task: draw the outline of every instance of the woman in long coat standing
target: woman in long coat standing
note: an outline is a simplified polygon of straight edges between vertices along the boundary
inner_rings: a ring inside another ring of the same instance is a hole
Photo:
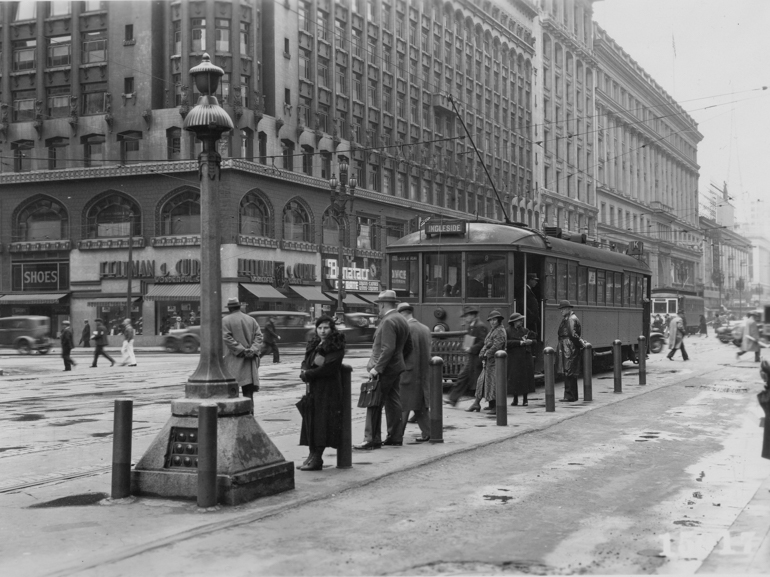
[[[535,391],[534,370],[534,362],[530,347],[536,340],[536,334],[524,326],[524,317],[519,313],[513,313],[509,319],[509,326],[507,330],[507,339],[506,348],[508,355],[507,375],[509,386],[509,390],[514,396],[511,406],[518,406],[518,396],[522,395],[522,406],[528,406],[527,394]]]
[[[498,310],[492,310],[487,319],[490,325],[490,329],[484,341],[484,345],[479,354],[484,367],[478,379],[474,404],[466,410],[467,412],[480,411],[480,402],[483,397],[490,403],[484,410],[492,411],[496,409],[496,399],[495,368],[496,364],[495,353],[501,350],[505,350],[507,338],[506,332],[502,325],[504,317]]]
[[[307,385],[307,405],[303,413],[303,420],[300,437],[300,445],[310,446],[310,454],[304,463],[297,469],[304,471],[322,470],[323,466],[322,456],[326,447],[339,448],[342,424],[341,417],[343,398],[341,374],[341,367],[345,352],[345,337],[336,328],[334,320],[328,316],[322,316],[315,321],[316,333],[307,344],[305,357],[302,363],[300,377]]]

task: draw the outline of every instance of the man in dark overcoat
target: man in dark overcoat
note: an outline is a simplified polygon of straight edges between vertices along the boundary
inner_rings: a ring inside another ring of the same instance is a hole
[[[408,323],[396,310],[398,300],[394,290],[386,290],[381,292],[375,301],[378,305],[381,321],[375,332],[371,355],[367,367],[370,379],[378,381],[382,398],[380,405],[367,408],[364,443],[352,447],[358,450],[366,450],[379,449],[382,445],[397,446],[403,445],[402,410],[399,392],[400,375],[406,370],[405,358],[409,356],[412,350],[412,345]],[[387,436],[384,442],[381,441],[381,423],[384,406],[387,422]]]
[[[509,318],[509,325],[506,331],[507,337],[506,350],[508,354],[507,374],[508,384],[508,392],[513,395],[512,406],[517,406],[519,394],[523,396],[522,406],[528,406],[527,394],[535,391],[534,370],[534,363],[531,348],[535,343],[535,334],[524,326],[524,317],[519,313],[513,313]]]
[[[263,333],[263,343],[262,356],[266,355],[272,351],[273,363],[280,363],[280,355],[278,347],[278,342],[281,338],[276,331],[274,322],[276,317],[274,316],[270,316],[265,326]]]
[[[402,429],[406,427],[408,412],[413,411],[415,415],[415,421],[421,430],[421,436],[415,439],[418,442],[430,441],[429,393],[429,368],[432,338],[428,327],[417,320],[413,315],[413,305],[403,302],[398,305],[397,310],[407,321],[413,348],[411,353],[405,361],[406,369],[401,375],[399,388],[402,407]]]
[[[95,321],[95,329],[92,335],[95,347],[93,362],[91,367],[96,369],[99,356],[103,356],[111,362],[111,366],[114,366],[115,362],[113,358],[104,350],[106,345],[108,344],[108,332],[107,328],[103,323],[102,319],[98,318]]]
[[[526,328],[536,335],[536,339],[540,332],[540,302],[534,290],[538,286],[539,280],[536,273],[528,273],[526,287]]]
[[[582,329],[578,317],[574,314],[572,304],[567,300],[561,300],[559,308],[562,314],[562,319],[558,329],[557,360],[559,366],[564,377],[564,398],[559,401],[566,402],[574,402],[578,400],[578,391],[577,380],[581,371],[581,359]]]
[[[479,308],[472,306],[466,306],[463,312],[462,318],[467,328],[467,336],[474,342],[464,349],[467,359],[459,374],[456,382],[445,399],[445,403],[455,406],[458,401],[471,387],[475,386],[482,369],[482,362],[479,355],[488,332],[487,326],[478,319]]]
[[[259,378],[258,374],[259,362],[259,353],[262,346],[262,333],[258,323],[254,318],[241,312],[241,305],[237,298],[230,298],[227,303],[229,314],[222,319],[223,337],[227,349],[224,356],[224,363],[225,367],[241,388],[244,397],[248,397],[252,402],[252,415],[253,413],[253,394],[259,391]]]
[[[90,347],[91,332],[91,328],[88,320],[84,320],[84,327],[82,331],[81,336],[79,343],[80,344],[85,347]]]
[[[61,354],[64,364],[64,371],[71,371],[72,366],[77,364],[70,356],[72,350],[75,346],[73,332],[69,321],[66,320],[62,322],[63,328],[60,337],[62,353]]]

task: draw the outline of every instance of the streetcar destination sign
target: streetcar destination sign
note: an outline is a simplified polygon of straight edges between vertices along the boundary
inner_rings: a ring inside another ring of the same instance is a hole
[[[456,221],[448,222],[426,222],[424,231],[426,236],[435,235],[464,235],[466,232],[466,221]]]

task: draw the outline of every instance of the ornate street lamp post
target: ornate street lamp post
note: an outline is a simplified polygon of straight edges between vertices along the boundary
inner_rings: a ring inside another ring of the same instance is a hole
[[[349,166],[347,157],[340,155],[339,164],[340,179],[339,184],[334,174],[329,182],[330,186],[331,206],[332,213],[337,221],[339,233],[338,239],[337,304],[336,315],[339,321],[344,321],[344,304],[345,292],[343,284],[343,266],[345,231],[344,224],[347,220],[347,202],[350,201],[350,213],[352,209],[357,182],[355,177],[348,179]]]
[[[185,119],[184,129],[194,133],[203,144],[203,150],[198,159],[201,199],[201,305],[200,356],[198,367],[186,384],[184,398],[171,401],[172,416],[135,468],[132,479],[132,493],[194,498],[197,492],[198,409],[203,401],[213,401],[217,403],[216,451],[217,494],[219,500],[232,505],[294,488],[294,468],[292,462],[287,462],[250,413],[252,408],[250,399],[239,396],[239,386],[223,365],[223,352],[219,201],[220,156],[216,150],[216,143],[223,133],[234,128],[232,121],[213,95],[224,71],[211,63],[209,55],[204,53],[201,64],[189,70],[202,97]]]

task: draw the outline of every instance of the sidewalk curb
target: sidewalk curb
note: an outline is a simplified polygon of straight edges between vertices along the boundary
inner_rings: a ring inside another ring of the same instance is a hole
[[[467,453],[482,448],[496,445],[526,434],[541,432],[553,426],[581,416],[588,412],[608,407],[621,402],[646,395],[664,387],[675,385],[682,385],[693,379],[702,379],[704,375],[694,375],[686,379],[662,384],[633,385],[647,388],[630,396],[614,395],[605,405],[586,404],[586,411],[569,414],[556,412],[552,421],[520,430],[514,430],[509,426],[510,431],[501,431],[500,437],[479,442],[425,458],[400,468],[385,472],[366,479],[354,481],[341,487],[305,497],[290,498],[290,502],[277,504],[266,510],[238,514],[232,518],[201,525],[176,534],[97,559],[48,574],[53,577],[74,575],[87,570],[121,561],[183,541],[205,535],[211,532],[234,528],[275,516],[302,506],[320,501],[367,486],[383,479],[441,461],[447,458]],[[293,493],[284,493],[281,495],[290,495]]]

